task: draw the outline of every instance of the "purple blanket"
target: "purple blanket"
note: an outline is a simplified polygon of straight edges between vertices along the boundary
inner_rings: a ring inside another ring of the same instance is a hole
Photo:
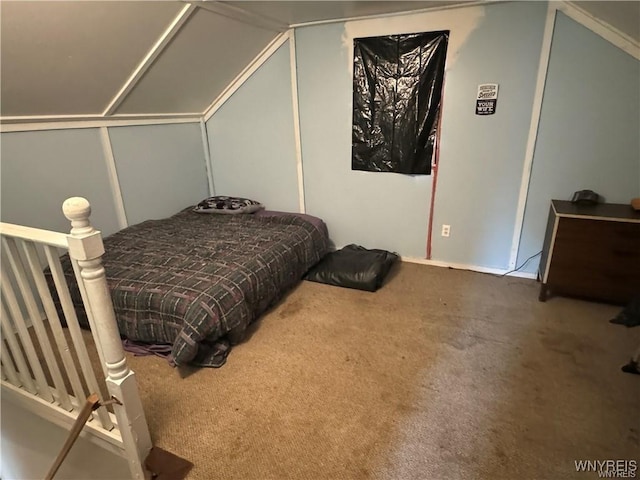
[[[120,332],[123,338],[139,343],[171,345],[171,360],[177,365],[191,365],[218,367],[224,364],[230,346],[243,340],[246,327],[300,280],[307,270],[321,259],[328,250],[328,240],[324,223],[316,225],[297,215],[227,215],[194,213],[188,209],[164,220],[151,220],[127,228],[104,239],[105,251],[103,261]],[[70,261],[63,257],[63,265],[82,324],[88,327],[75,281]]]

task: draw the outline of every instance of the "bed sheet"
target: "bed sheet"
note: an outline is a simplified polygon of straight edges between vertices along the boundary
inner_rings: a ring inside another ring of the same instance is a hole
[[[320,260],[329,250],[325,223],[312,222],[297,215],[284,214],[244,215],[199,214],[187,209],[167,219],[147,221],[127,228],[104,239],[105,251],[103,262],[121,336],[131,341],[155,344],[171,344],[171,360],[177,365],[192,365],[218,367],[224,364],[230,346],[241,341],[249,324],[301,280],[306,271]],[[63,267],[83,327],[88,325],[69,259],[63,256]]]

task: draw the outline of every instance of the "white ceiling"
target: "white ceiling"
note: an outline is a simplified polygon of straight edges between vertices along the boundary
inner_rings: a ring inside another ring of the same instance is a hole
[[[454,6],[468,1],[197,1],[190,4],[183,1],[0,1],[0,68],[1,82],[0,113],[4,121],[36,120],[44,116],[142,116],[188,114],[201,115],[226,88],[277,35],[290,27],[315,22],[336,21],[359,17]],[[583,10],[618,29],[640,44],[640,1],[580,1],[574,3]]]

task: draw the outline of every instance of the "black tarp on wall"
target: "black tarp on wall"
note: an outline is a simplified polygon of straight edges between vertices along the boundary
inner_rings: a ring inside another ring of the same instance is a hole
[[[359,170],[413,174],[430,174],[441,99],[446,53],[449,31],[423,33],[354,39],[353,116],[352,145],[352,169]]]

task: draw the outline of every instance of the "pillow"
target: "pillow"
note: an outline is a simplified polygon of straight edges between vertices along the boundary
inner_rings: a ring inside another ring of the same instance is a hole
[[[193,210],[198,213],[209,213],[232,214],[249,214],[255,212],[265,207],[262,204],[253,200],[242,198],[226,196],[213,196],[205,199],[196,205]]]

